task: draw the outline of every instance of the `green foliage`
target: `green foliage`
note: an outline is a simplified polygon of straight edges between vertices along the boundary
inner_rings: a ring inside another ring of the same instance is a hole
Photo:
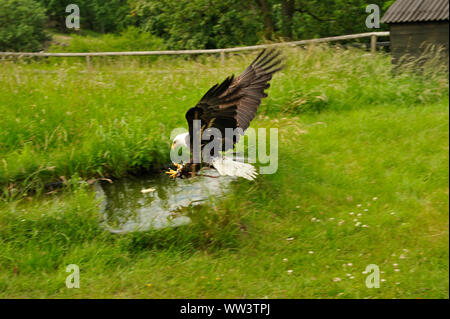
[[[365,26],[367,2],[362,0],[340,1],[330,0],[260,0],[250,1],[228,0],[135,0],[131,1],[119,0],[83,0],[76,2],[80,9],[81,29],[78,33],[87,34],[91,31],[103,33],[111,32],[116,33],[125,30],[128,26],[133,25],[164,40],[170,49],[187,49],[218,48],[242,45],[250,45],[267,41],[294,40],[373,31]],[[71,0],[38,0],[45,7],[50,20],[50,24],[60,32],[73,32],[65,27],[65,20],[68,14],[64,10]],[[371,3],[379,5],[382,15],[393,0],[375,0]],[[386,29],[382,25],[380,30]]]
[[[44,31],[44,26],[47,20],[44,9],[39,4],[32,0],[0,0],[0,51],[38,51],[42,49],[44,41],[49,38]]]
[[[78,35],[72,35],[69,42],[61,45],[53,45],[48,51],[55,52],[112,52],[116,51],[161,50],[165,50],[165,45],[162,39],[160,39],[149,33],[135,27],[129,27],[119,34],[93,35],[84,36]]]
[[[260,0],[251,2],[230,0],[223,1],[217,0],[174,1],[164,0],[155,1],[145,0],[131,1],[132,10],[130,16],[130,21],[166,40],[170,48],[216,48],[246,44],[250,45],[266,40],[276,40],[280,38],[287,40],[303,39],[373,31],[368,29],[365,24],[367,2],[362,0],[341,1],[329,0],[308,0],[304,1],[286,0]],[[393,1],[379,0],[371,2],[380,5],[380,9],[385,8]]]
[[[132,1],[133,9],[131,14],[136,24],[146,30],[166,40],[169,47],[190,49],[203,48],[216,48],[232,45],[256,43],[261,35],[261,21],[254,11],[249,10],[244,2],[236,0],[221,1],[213,0],[190,0],[172,1],[168,0],[148,1]]]
[[[79,0],[74,3],[80,8],[80,19],[81,29],[86,29],[102,33],[120,31],[127,25],[127,15],[129,12],[129,8],[127,0]],[[62,32],[69,32],[74,30],[67,29],[65,25],[66,17],[70,14],[66,12],[66,7],[75,2],[72,0],[38,0],[46,9],[47,14],[50,18],[54,27],[55,27]]]
[[[427,60],[424,73],[420,75],[415,72],[418,59],[413,58],[402,66],[403,71],[394,75],[389,62],[390,56],[382,53],[375,55],[356,49],[344,50],[340,48],[330,49],[324,45],[317,47],[310,47],[304,50],[299,49],[292,52],[302,52],[298,54],[291,54],[288,63],[290,72],[288,77],[272,88],[271,95],[279,98],[276,103],[268,100],[267,111],[274,114],[284,113],[297,114],[308,112],[320,112],[326,110],[344,111],[369,105],[394,103],[400,105],[417,105],[423,103],[431,103],[442,98],[448,98],[448,90],[445,89],[447,73],[440,63],[439,51],[430,51],[418,60]]]
[[[362,0],[308,0],[306,1],[295,1],[295,10],[291,18],[292,19],[291,26],[292,29],[289,35],[283,34],[282,25],[282,21],[287,18],[282,12],[281,5],[274,5],[274,12],[278,26],[282,36],[294,39],[307,39],[319,37],[324,37],[375,31],[380,31],[388,29],[386,25],[381,25],[381,29],[368,29],[365,24],[366,17],[370,14],[366,12],[366,7],[369,3],[379,5],[380,9],[380,20],[384,13],[384,9],[388,3],[392,3],[392,1],[380,0],[376,0],[369,2]]]

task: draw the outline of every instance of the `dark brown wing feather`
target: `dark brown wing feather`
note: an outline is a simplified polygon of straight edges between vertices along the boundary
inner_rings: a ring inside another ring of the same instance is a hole
[[[268,51],[264,49],[242,74],[237,77],[231,76],[224,80],[221,84],[217,84],[210,88],[195,107],[189,109],[186,114],[186,118],[188,122],[190,135],[192,140],[193,134],[193,120],[201,120],[201,135],[204,130],[210,127],[218,129],[225,138],[225,128],[241,128],[243,132],[249,127],[250,123],[254,118],[262,99],[268,96],[264,91],[270,87],[269,81],[272,79],[272,75],[283,67],[281,65],[282,60],[280,57],[281,52],[274,49]],[[225,140],[223,140],[223,147],[225,147]],[[232,145],[238,140],[234,140]],[[208,141],[203,141],[202,145]]]

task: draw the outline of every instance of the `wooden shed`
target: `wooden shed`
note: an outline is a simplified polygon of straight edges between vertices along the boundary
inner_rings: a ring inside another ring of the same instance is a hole
[[[394,64],[399,64],[400,58],[406,54],[415,57],[419,57],[426,49],[430,44],[436,47],[443,47],[442,55],[448,66],[449,46],[449,0],[396,0],[388,9],[380,22],[389,24],[390,30],[390,44]]]

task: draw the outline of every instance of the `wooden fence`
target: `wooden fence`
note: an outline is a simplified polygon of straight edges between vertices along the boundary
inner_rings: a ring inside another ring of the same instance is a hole
[[[371,53],[376,51],[377,38],[389,36],[390,32],[369,32],[356,34],[322,38],[306,40],[268,44],[220,49],[185,50],[147,51],[112,52],[94,52],[72,53],[58,53],[36,52],[0,52],[0,56],[12,56],[23,57],[27,56],[34,57],[86,57],[87,64],[90,66],[90,57],[101,56],[138,56],[161,55],[179,55],[202,54],[220,54],[222,60],[225,60],[225,53],[237,52],[242,51],[259,50],[263,48],[286,46],[294,46],[338,41],[365,38],[370,37],[370,43]]]

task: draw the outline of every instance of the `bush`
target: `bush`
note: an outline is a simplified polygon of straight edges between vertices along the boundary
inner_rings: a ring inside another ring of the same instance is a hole
[[[42,49],[44,41],[49,38],[44,31],[44,26],[47,20],[44,9],[36,2],[32,0],[0,0],[0,51],[38,51]]]

